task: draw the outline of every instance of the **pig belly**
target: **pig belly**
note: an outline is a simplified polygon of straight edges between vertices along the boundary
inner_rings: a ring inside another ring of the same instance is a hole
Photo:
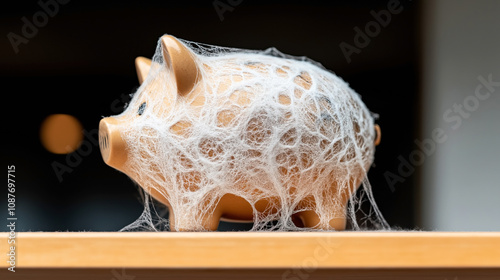
[[[221,199],[217,207],[221,210],[221,220],[231,222],[253,222],[253,209],[247,200],[241,197],[231,194],[225,194]],[[258,212],[265,212],[265,214],[273,214],[277,212],[276,208],[268,208],[273,205],[277,205],[279,198],[268,198],[266,199],[260,200],[255,203],[255,207]]]

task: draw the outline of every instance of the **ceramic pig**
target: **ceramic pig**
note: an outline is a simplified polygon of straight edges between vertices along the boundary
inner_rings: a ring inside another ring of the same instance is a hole
[[[354,194],[360,186],[367,184],[366,174],[373,161],[375,147],[380,141],[380,130],[358,95],[341,79],[312,61],[283,55],[272,48],[263,52],[213,47],[180,40],[170,35],[161,37],[153,60],[140,57],[136,59],[137,74],[141,85],[123,114],[102,119],[99,126],[100,149],[105,162],[130,177],[155,199],[169,208],[170,229],[177,231],[195,231],[216,230],[221,219],[231,221],[254,222],[254,230],[270,228],[285,230],[318,229],[323,230],[343,230],[349,217],[355,219],[354,210],[347,205],[356,203]]]

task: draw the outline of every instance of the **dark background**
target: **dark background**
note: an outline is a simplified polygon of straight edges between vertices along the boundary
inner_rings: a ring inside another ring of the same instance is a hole
[[[408,155],[418,134],[418,94],[419,80],[418,1],[401,1],[403,12],[392,15],[390,23],[380,31],[360,53],[351,55],[352,62],[348,63],[339,46],[342,41],[354,46],[355,26],[363,29],[367,23],[374,20],[370,12],[386,9],[388,1],[313,1],[254,1],[244,0],[231,11],[224,11],[222,21],[213,5],[214,1],[139,1],[135,2],[109,1],[72,1],[59,7],[58,13],[49,19],[26,44],[21,44],[17,55],[7,37],[9,31],[21,35],[22,18],[26,17],[31,21],[34,14],[43,9],[34,1],[20,1],[4,4],[0,12],[0,68],[4,108],[1,153],[2,166],[14,164],[16,169],[18,231],[117,231],[137,219],[143,210],[138,187],[125,175],[104,164],[97,145],[93,146],[91,153],[59,181],[52,167],[54,161],[66,164],[66,155],[55,155],[44,149],[39,140],[40,123],[50,114],[63,113],[72,115],[79,119],[86,131],[95,132],[102,117],[120,113],[124,105],[123,98],[134,92],[138,85],[134,64],[135,56],[153,56],[159,36],[167,33],[183,39],[215,45],[252,49],[264,49],[273,46],[286,54],[306,56],[321,63],[348,82],[361,96],[369,109],[380,115],[379,123],[383,134],[381,145],[376,148],[375,166],[368,172],[378,206],[391,226],[406,229],[419,228],[417,173],[391,188],[384,177],[386,171],[396,173],[399,155]],[[0,209],[1,217],[6,217],[6,209]],[[224,223],[223,229],[235,228]],[[0,205],[7,208],[3,200]]]

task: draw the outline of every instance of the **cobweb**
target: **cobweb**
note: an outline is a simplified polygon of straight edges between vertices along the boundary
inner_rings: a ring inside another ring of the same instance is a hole
[[[305,211],[316,211],[320,221],[317,228],[328,229],[329,220],[337,218],[346,219],[349,229],[389,229],[377,207],[366,175],[374,160],[374,115],[366,108],[359,95],[340,78],[317,63],[305,57],[295,57],[283,54],[274,48],[259,51],[220,47],[181,40],[195,54],[200,79],[194,90],[185,96],[178,96],[172,77],[172,69],[165,65],[160,40],[154,54],[152,67],[146,79],[133,96],[130,104],[120,116],[125,120],[120,132],[127,145],[127,174],[143,188],[144,213],[135,221],[121,231],[162,231],[170,228],[163,209],[157,208],[158,202],[167,203],[174,214],[172,229],[179,230],[203,231],[206,218],[215,214],[217,204],[227,193],[242,198],[251,206],[252,231],[267,230],[314,230],[297,226],[291,217]]]

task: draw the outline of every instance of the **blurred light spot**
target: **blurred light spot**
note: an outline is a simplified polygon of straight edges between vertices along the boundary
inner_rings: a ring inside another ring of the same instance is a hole
[[[47,117],[42,123],[40,131],[40,139],[43,146],[49,151],[56,154],[66,154],[75,151],[80,145],[83,139],[83,128],[79,121],[74,116],[63,114],[54,114]]]

